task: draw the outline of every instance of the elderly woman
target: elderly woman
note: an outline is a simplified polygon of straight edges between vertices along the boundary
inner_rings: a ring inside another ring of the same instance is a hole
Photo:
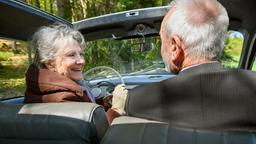
[[[81,80],[83,80],[83,75],[82,71],[85,63],[83,55],[83,48],[85,47],[85,43],[84,39],[82,35],[79,31],[74,30],[67,25],[53,24],[55,25],[47,26],[43,27],[36,32],[33,37],[31,43],[32,48],[35,50],[35,56],[33,64],[31,64],[26,74],[26,80],[27,88],[25,94],[25,103],[55,102],[66,102],[70,101],[85,102],[95,102],[94,98],[89,89],[80,83]],[[119,94],[118,90],[115,90],[115,95],[113,99],[113,109],[108,110],[108,118],[110,123],[114,119],[112,118],[124,113],[123,108],[119,108],[120,106],[124,107],[124,100],[118,98]],[[116,89],[124,90],[123,86],[118,86]]]

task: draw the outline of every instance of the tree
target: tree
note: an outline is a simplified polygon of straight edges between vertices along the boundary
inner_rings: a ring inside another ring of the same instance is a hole
[[[35,6],[40,9],[40,4],[39,0],[34,0],[33,3],[34,1],[34,6]]]
[[[72,6],[70,0],[57,0],[57,10],[58,16],[63,18],[69,21],[72,21]]]

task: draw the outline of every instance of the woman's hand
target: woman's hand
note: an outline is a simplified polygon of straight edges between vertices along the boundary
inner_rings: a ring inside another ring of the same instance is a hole
[[[126,99],[128,94],[128,90],[126,89],[124,84],[119,84],[121,85],[117,85],[114,90],[113,92],[112,105],[112,109],[119,113],[119,114],[124,115],[125,113],[125,109],[124,111]]]

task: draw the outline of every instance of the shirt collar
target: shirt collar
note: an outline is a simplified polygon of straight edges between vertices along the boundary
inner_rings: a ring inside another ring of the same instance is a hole
[[[184,71],[193,67],[199,66],[200,65],[205,64],[207,63],[203,63],[201,64],[197,64],[191,65],[182,69],[180,72]],[[210,62],[206,62],[209,63],[218,63],[218,61],[212,61]]]

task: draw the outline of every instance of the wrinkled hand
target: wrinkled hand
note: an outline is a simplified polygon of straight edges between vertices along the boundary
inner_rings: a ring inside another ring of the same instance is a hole
[[[112,109],[118,112],[119,114],[123,115],[125,114],[124,107],[125,109],[125,104],[128,93],[128,90],[126,89],[124,84],[119,84],[121,85],[117,85],[114,90],[113,93],[112,105]]]

